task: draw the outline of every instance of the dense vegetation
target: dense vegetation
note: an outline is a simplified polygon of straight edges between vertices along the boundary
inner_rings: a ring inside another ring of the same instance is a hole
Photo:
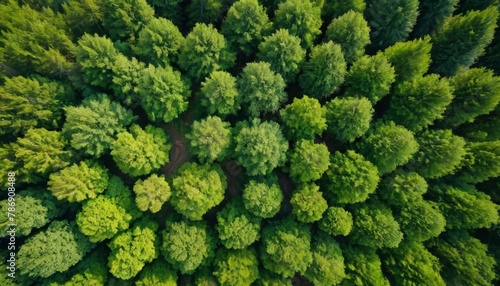
[[[48,0],[34,1],[0,0],[0,231],[0,285],[292,285],[292,280],[319,285],[493,285],[500,281],[500,97],[499,2],[495,0],[315,0]],[[16,279],[8,278],[9,207],[13,206],[5,190],[16,187]],[[8,178],[8,172],[15,172],[15,186]]]

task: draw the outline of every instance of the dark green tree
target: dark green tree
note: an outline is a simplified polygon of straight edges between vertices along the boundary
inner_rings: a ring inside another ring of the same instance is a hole
[[[329,158],[330,154],[326,145],[314,143],[314,141],[308,140],[299,140],[296,144],[293,150],[289,154],[289,159],[290,167],[289,172],[290,176],[294,182],[301,183],[318,180],[328,168],[330,164]]]
[[[322,9],[322,14],[323,18],[328,20],[336,18],[341,16],[347,13],[352,10],[352,11],[357,12],[362,14],[366,7],[366,4],[364,0],[323,0],[324,3]]]
[[[334,136],[335,138],[344,142],[352,142],[357,138],[363,135],[368,131],[374,112],[371,102],[366,97],[346,97],[342,98],[335,98],[325,104],[327,125],[328,125],[326,132]]]
[[[406,240],[416,241],[421,242],[437,236],[442,233],[445,229],[446,222],[445,218],[438,209],[437,204],[421,199],[403,205],[401,209],[395,212],[395,217],[400,225],[401,229],[405,236]]]
[[[348,12],[337,18],[332,21],[326,31],[325,40],[340,44],[344,56],[347,63],[351,63],[357,60],[364,55],[366,45],[370,44],[370,28],[367,22],[363,17],[361,11],[348,11]]]
[[[153,213],[158,212],[166,201],[170,198],[171,194],[170,186],[165,180],[164,176],[159,176],[154,174],[143,180],[138,180],[135,184],[133,190],[136,196],[135,199],[137,207],[142,211],[149,211]]]
[[[168,1],[160,0],[152,0],[147,2],[153,7],[155,11],[155,15],[171,20],[174,24],[180,27],[184,26],[185,16],[182,5],[184,4],[184,0],[172,0]]]
[[[252,176],[268,174],[277,167],[283,166],[286,159],[286,153],[288,149],[288,143],[281,133],[280,127],[277,123],[266,121],[262,122],[258,119],[254,119],[249,123],[245,122],[237,134],[234,139],[235,143],[235,156],[237,163],[245,168],[248,175]]]
[[[344,258],[342,254],[342,251],[338,243],[330,236],[322,232],[318,232],[314,238],[311,249],[313,256],[313,261],[304,274],[305,277],[315,285],[339,285],[345,276],[345,271]]]
[[[219,239],[224,246],[229,249],[243,249],[260,239],[261,218],[253,215],[245,209],[243,201],[239,199],[233,199],[219,212],[217,214],[217,220],[216,231],[217,229]]]
[[[293,209],[292,212],[298,221],[306,223],[311,223],[317,221],[321,219],[323,214],[326,210],[328,208],[327,201],[323,198],[322,194],[319,190],[319,186],[312,183],[310,184],[306,184],[301,186],[294,192],[290,201]]]
[[[110,0],[108,1],[103,1],[104,20],[103,23],[105,29],[106,29],[113,40],[128,40],[135,41],[140,30],[144,28],[154,17],[154,9],[147,4],[146,0]]]
[[[419,15],[415,26],[412,32],[412,34],[415,38],[422,37],[426,35],[430,35],[437,31],[441,28],[443,24],[448,17],[451,17],[459,1],[460,0],[419,0]]]
[[[337,235],[347,236],[351,232],[353,224],[353,218],[351,213],[342,208],[338,207],[329,207],[325,212],[322,219],[319,222],[318,227],[323,231],[333,236],[339,236]]]
[[[122,103],[131,106],[135,106],[140,99],[140,97],[137,92],[139,83],[143,75],[142,75],[145,68],[145,63],[138,61],[134,56],[130,59],[119,53],[114,62],[112,68],[113,77],[111,86],[110,86],[114,93],[114,96]]]
[[[75,36],[79,37],[83,35],[85,32],[94,33],[98,32],[101,28],[104,16],[103,5],[103,1],[99,0],[71,0],[62,2],[62,17]],[[54,4],[60,4],[60,1],[53,1]]]
[[[246,110],[249,115],[253,117],[257,117],[264,113],[270,113],[278,111],[282,103],[286,101],[287,95],[284,90],[286,85],[281,75],[272,71],[270,63],[264,62],[260,62],[256,63],[248,63],[243,70],[237,82],[242,105],[246,106]]]
[[[498,177],[500,174],[500,139],[495,141],[479,142],[471,142],[466,144],[466,149],[468,153],[465,157],[462,168],[455,173],[457,177],[466,182],[473,183],[477,183],[485,181],[491,178]]]
[[[345,83],[347,87],[346,94],[350,96],[363,96],[369,99],[373,105],[389,93],[392,84],[395,80],[395,69],[388,61],[386,57],[383,53],[379,53],[373,56],[365,55],[354,62],[347,74]]]
[[[241,99],[236,83],[236,79],[230,73],[223,71],[213,71],[201,84],[200,92],[201,104],[209,115],[215,114],[223,118],[231,114],[236,114],[239,109],[240,109]]]
[[[129,214],[130,214],[133,220],[134,220],[142,216],[143,214],[137,207],[133,196],[132,191],[118,176],[111,176],[109,180],[107,190],[103,194],[113,202],[113,203],[122,208]]]
[[[326,111],[321,105],[317,99],[308,97],[306,94],[301,98],[294,98],[293,102],[280,110],[280,115],[286,129],[286,132],[289,138],[293,138],[298,140],[303,139],[310,140],[314,139],[315,135],[321,135],[326,128],[327,128],[325,115]]]
[[[431,57],[430,53],[432,46],[430,42],[430,37],[426,37],[422,39],[416,39],[412,41],[402,42],[398,42],[384,50],[384,54],[389,62],[394,66],[396,77],[396,82],[400,82],[410,80],[414,77],[423,76],[428,71],[431,61]]]
[[[279,29],[270,36],[264,38],[264,41],[258,46],[259,52],[257,55],[258,60],[270,63],[271,69],[280,74],[287,83],[293,82],[298,74],[305,59],[306,51],[301,46],[301,42],[300,38],[292,34],[286,29]]]
[[[343,282],[344,285],[371,285],[390,286],[389,282],[382,272],[382,263],[374,248],[365,247],[356,245],[348,245],[342,248],[345,259],[345,266],[346,276]]]
[[[257,254],[254,249],[244,249],[240,250],[220,250],[214,262],[215,268],[214,275],[221,286],[230,286],[234,285],[249,286],[256,280],[259,278],[259,274]]]
[[[422,195],[426,193],[428,189],[428,185],[424,178],[415,172],[407,172],[398,169],[391,174],[387,176],[381,181],[377,194],[379,198],[389,205],[400,209],[406,205],[412,204],[422,199]]]
[[[64,283],[58,283],[56,284],[53,282],[50,283],[51,286],[59,286],[94,285],[105,285],[108,279],[109,274],[107,265],[106,256],[102,255],[103,247],[95,249],[75,266],[65,273]],[[55,278],[58,274],[52,276],[43,282],[49,282],[53,277]],[[66,278],[70,277],[70,279]]]
[[[229,154],[229,149],[231,142],[231,135],[230,124],[221,120],[218,116],[210,116],[200,121],[193,121],[191,132],[185,136],[189,142],[192,151],[198,158],[200,162],[205,163],[205,162],[210,163],[216,160],[221,161]]]
[[[176,286],[178,277],[176,271],[172,269],[172,266],[165,262],[162,258],[158,258],[150,264],[146,265],[143,269],[139,274],[138,278],[135,282],[135,285],[140,286],[162,285],[163,286]]]
[[[302,73],[299,78],[300,85],[306,94],[318,99],[325,98],[337,91],[344,81],[346,70],[346,63],[339,44],[336,44],[329,40],[328,42],[312,47],[308,61],[305,62],[302,68]]]
[[[455,74],[462,68],[467,68],[473,64],[479,56],[483,54],[485,48],[493,39],[496,23],[499,13],[496,7],[491,7],[482,11],[470,11],[464,15],[460,14],[446,19],[442,27],[433,35],[431,40],[432,46],[432,52],[431,50],[432,60],[431,71],[446,76],[451,76]]]
[[[242,196],[245,207],[250,213],[263,218],[270,218],[274,216],[279,212],[283,199],[283,195],[277,179],[276,177],[270,176],[270,178],[258,180],[252,179],[244,187]]]
[[[188,17],[188,22],[189,26],[193,26],[198,23],[204,23],[208,24],[217,21],[222,16],[224,9],[224,4],[228,1],[220,0],[193,0],[187,5],[186,10]]]

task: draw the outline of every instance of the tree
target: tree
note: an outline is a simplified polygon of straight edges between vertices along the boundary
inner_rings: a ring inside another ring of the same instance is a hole
[[[117,176],[111,176],[108,182],[108,188],[103,194],[115,204],[119,207],[124,209],[132,218],[134,220],[142,216],[143,214],[137,207],[134,199],[132,194],[132,190]]]
[[[104,15],[102,7],[103,7],[103,1],[97,0],[72,0],[62,3],[62,12],[62,16],[68,27],[76,37],[80,37],[87,31],[91,33],[96,33],[98,32],[103,21]],[[54,4],[61,4],[57,1],[53,1]]]
[[[328,168],[330,164],[329,160],[330,154],[326,145],[324,144],[317,144],[309,140],[299,140],[296,144],[294,149],[289,154],[288,160],[290,164],[289,174],[293,181],[299,183],[304,183],[318,180]]]
[[[149,125],[144,130],[139,126],[134,124],[129,128],[129,132],[126,131],[118,133],[117,138],[111,145],[111,154],[114,160],[121,171],[135,177],[149,174],[153,171],[158,169],[169,161],[169,153],[171,146],[167,141],[167,137],[163,130]]]
[[[380,186],[377,192],[378,197],[389,205],[399,208],[401,208],[408,204],[411,204],[422,199],[422,196],[428,191],[428,185],[425,179],[416,172],[408,172],[398,169],[384,178],[381,182]]]
[[[228,11],[226,17],[222,23],[221,32],[227,39],[229,44],[233,47],[235,51],[240,52],[248,56],[252,55],[263,38],[263,35],[267,33],[270,28],[271,24],[264,8],[257,0],[240,0],[235,2]]]
[[[29,237],[19,249],[17,263],[21,274],[31,277],[37,277],[46,278],[57,272],[64,272],[77,263],[91,250],[92,245],[84,235],[79,233],[75,225],[64,221],[53,221],[45,231],[40,232],[33,236]]]
[[[330,166],[326,173],[327,182],[325,183],[328,191],[325,195],[331,201],[339,203],[356,203],[365,201],[369,195],[375,192],[378,183],[380,179],[376,167],[362,156],[351,150],[349,150],[344,154],[337,151],[330,157]]]
[[[395,80],[395,71],[393,66],[388,61],[383,53],[379,53],[373,56],[364,56],[355,61],[347,74],[345,83],[347,87],[346,94],[350,96],[363,96],[369,99],[373,105],[376,103],[389,93],[392,84]]]
[[[279,212],[283,199],[283,195],[277,179],[276,177],[271,176],[266,180],[258,180],[252,179],[244,186],[242,197],[246,209],[251,213],[262,218],[270,218],[274,216]]]
[[[389,286],[390,284],[386,277],[385,278],[381,268],[382,264],[380,259],[376,252],[376,249],[357,245],[348,245],[342,248],[345,259],[345,266],[346,276],[344,279],[343,284],[348,285],[374,285]]]
[[[114,93],[114,96],[122,103],[131,106],[135,106],[141,98],[138,94],[138,86],[145,68],[145,63],[138,61],[134,56],[130,59],[120,53],[116,58],[112,67],[113,76],[111,86],[110,86]]]
[[[277,274],[281,274],[285,278],[289,278],[295,275],[296,272],[305,273],[307,269],[314,259],[310,248],[311,238],[311,234],[308,226],[294,221],[290,218],[272,222],[263,229],[260,248],[260,256],[263,267]]]
[[[138,32],[146,26],[154,17],[154,9],[148,5],[145,0],[112,0],[108,1],[103,1],[104,20],[103,24],[113,40],[129,40],[133,41],[136,40]]]
[[[205,222],[195,222],[183,220],[179,222],[171,221],[167,220],[167,225],[166,229],[162,231],[163,243],[161,247],[161,251],[164,257],[174,268],[179,270],[183,274],[191,274],[200,266],[208,264],[215,255],[215,249],[216,241]]]
[[[323,214],[328,207],[326,200],[322,197],[322,192],[319,192],[319,186],[311,183],[301,186],[294,192],[290,201],[293,209],[292,213],[298,221],[306,223],[311,223],[320,220]]]
[[[171,194],[170,187],[163,176],[158,177],[156,174],[154,174],[144,180],[138,180],[135,184],[133,190],[136,196],[135,200],[138,208],[142,211],[151,211],[153,214],[159,211],[164,203],[170,198]]]
[[[460,14],[446,19],[441,29],[433,35],[431,39],[432,45],[432,62],[431,71],[446,76],[451,76],[457,73],[461,68],[467,68],[472,65],[479,56],[484,53],[485,47],[490,44],[493,38],[499,11],[493,6],[482,11],[470,11],[464,15]],[[454,47],[452,50],[448,47]]]
[[[401,210],[395,213],[395,217],[399,224],[404,235],[409,240],[421,242],[437,236],[445,230],[446,220],[439,210],[436,204],[420,199],[418,199],[402,206]]]
[[[355,139],[363,135],[368,131],[374,112],[371,102],[365,97],[346,97],[342,98],[335,98],[325,104],[326,115],[326,119],[328,127],[326,132],[335,136],[335,138],[344,142],[348,142],[352,143]]]
[[[322,15],[324,19],[334,19],[343,15],[347,13],[352,10],[353,11],[362,14],[366,7],[366,4],[364,0],[347,0],[349,1],[341,0],[325,0],[322,9]]]
[[[387,250],[387,255],[384,259],[383,262],[391,276],[392,280],[396,285],[413,285],[442,286],[446,285],[440,274],[441,267],[440,265],[440,261],[425,248],[423,244],[412,242],[402,243],[397,249]]]
[[[183,11],[182,5],[184,0],[173,0],[169,1],[157,0],[153,0],[148,2],[155,9],[155,14],[166,19],[170,20],[179,27],[183,26],[185,22],[185,15]]]
[[[419,0],[412,0],[408,1],[402,0],[370,0],[365,11],[365,15],[369,23],[372,28],[370,36],[372,40],[372,46],[378,49],[387,47],[399,42],[406,40],[417,20],[419,4]]]
[[[291,35],[298,36],[301,40],[302,47],[306,48],[310,48],[315,40],[321,33],[320,28],[322,24],[321,17],[321,7],[316,6],[309,0],[304,1],[298,0],[287,0],[278,4],[278,8],[275,12],[274,26],[278,29],[288,29]]]
[[[68,138],[72,147],[77,150],[83,149],[84,152],[95,157],[99,157],[108,151],[117,134],[125,130],[123,128],[134,122],[136,118],[131,111],[124,108],[118,103],[111,101],[107,95],[99,93],[96,97],[86,98],[79,107],[69,106],[64,108],[66,115],[66,120],[62,130],[63,134]]]
[[[348,12],[333,20],[327,28],[325,36],[326,41],[332,41],[340,45],[343,54],[347,63],[352,63],[359,59],[364,53],[366,45],[370,44],[370,28],[360,11],[348,11]]]
[[[127,230],[132,217],[123,209],[106,196],[101,195],[96,198],[88,200],[84,202],[82,208],[78,213],[76,217],[76,222],[81,233],[85,234],[91,242],[96,243],[111,238],[121,231]]]
[[[235,55],[230,51],[229,46],[224,37],[211,25],[197,23],[194,27],[191,32],[187,35],[186,40],[180,51],[178,64],[192,79],[198,82],[202,80],[216,70],[225,70],[231,67],[234,63],[235,59]]]
[[[168,123],[176,118],[183,112],[187,110],[188,103],[187,100],[190,94],[190,87],[188,81],[181,77],[181,73],[168,66],[164,68],[160,67],[149,66],[143,70],[137,88],[137,95],[141,98],[140,103],[143,108],[147,113],[149,120],[155,122],[164,122]]]
[[[171,204],[179,213],[191,220],[201,220],[203,215],[215,206],[221,203],[224,197],[224,193],[227,186],[226,178],[221,168],[216,165],[199,165],[195,163],[184,163],[176,172],[172,180],[172,191]]]
[[[309,60],[305,62],[302,68],[302,73],[299,78],[300,85],[304,92],[317,99],[326,98],[339,89],[343,82],[346,72],[346,63],[339,44],[336,44],[329,40],[328,42],[312,47]]]
[[[56,277],[60,273],[57,273],[45,281],[45,283],[49,282],[51,286],[57,286],[62,285],[66,286],[83,285],[105,285],[108,279],[108,268],[106,264],[106,256],[102,256],[103,247],[94,250],[82,260],[74,267],[70,269],[65,274],[67,275],[59,275],[62,276],[67,276],[59,283],[50,282],[51,279]]]
[[[200,92],[201,104],[206,110],[209,115],[215,114],[223,118],[231,114],[236,114],[240,107],[241,98],[236,85],[236,79],[230,73],[223,71],[213,71],[201,84]]]
[[[476,117],[487,114],[494,110],[500,101],[500,77],[494,76],[493,71],[482,68],[472,68],[456,75],[449,81],[454,90],[454,98],[444,114],[444,118],[439,124],[454,128],[466,122],[474,122]]]
[[[316,135],[321,135],[326,128],[327,128],[325,115],[326,111],[321,105],[317,99],[308,97],[306,94],[301,99],[294,98],[293,102],[280,110],[280,114],[287,131],[289,138],[313,140]]]
[[[245,208],[242,200],[238,199],[233,199],[219,212],[217,214],[217,222],[216,229],[221,243],[228,249],[243,249],[260,239],[261,218],[249,213]]]
[[[354,224],[350,235],[351,241],[357,244],[373,248],[397,248],[403,238],[403,234],[400,230],[400,226],[395,219],[391,211],[387,206],[380,202],[375,200],[355,207],[353,211]]]
[[[391,172],[395,170],[397,166],[407,163],[410,159],[418,150],[418,144],[416,141],[412,132],[401,126],[395,124],[391,121],[385,123],[377,124],[372,130],[368,132],[368,135],[364,141],[358,144],[360,152],[378,168],[380,174],[383,174]]]
[[[70,202],[80,202],[89,199],[95,198],[106,189],[108,182],[108,177],[107,170],[97,163],[82,161],[80,163],[69,166],[56,173],[52,173],[48,182],[48,188],[57,199],[60,200],[64,199]]]
[[[415,77],[408,81],[403,82],[396,86],[390,101],[388,110],[386,112],[386,118],[414,132],[419,131],[433,124],[434,121],[443,117],[444,112],[453,99],[453,90],[445,78],[441,79],[435,74],[431,74],[423,77]]]
[[[473,183],[477,183],[485,181],[491,178],[498,177],[500,173],[500,139],[495,141],[479,142],[468,142],[465,147],[468,153],[465,157],[468,161],[464,160],[462,168],[456,172],[456,177],[466,182]]]
[[[342,208],[338,207],[329,207],[325,212],[322,219],[319,222],[318,227],[323,231],[333,236],[341,235],[346,237],[350,233],[353,225],[353,218],[351,213]]]
[[[244,249],[240,250],[221,250],[218,254],[215,260],[215,270],[214,274],[221,286],[239,285],[244,286],[250,286],[259,276],[258,261],[256,252],[252,249]]]
[[[39,77],[32,79],[19,76],[9,78],[5,78],[5,83],[0,88],[0,135],[5,135],[9,134],[13,136],[19,135],[25,133],[28,129],[38,127],[43,127],[51,129],[58,127],[62,117],[62,106],[71,103],[73,96],[73,92],[70,87],[62,83]]]
[[[284,278],[280,275],[269,271],[265,269],[260,269],[259,274],[260,278],[256,280],[256,285],[259,286],[292,286],[292,284],[291,279]]]
[[[192,152],[197,156],[200,162],[205,163],[205,162],[210,163],[216,160],[222,161],[229,153],[229,149],[231,142],[231,135],[230,124],[221,120],[218,116],[210,116],[200,121],[194,121],[192,125],[192,129],[190,133],[186,135],[186,139],[188,139]]]
[[[221,0],[192,0],[188,5],[186,9],[188,14],[188,22],[189,26],[193,26],[198,23],[206,23],[206,24],[214,22],[219,19],[222,15],[224,8],[225,1]]]
[[[428,71],[431,61],[431,57],[430,53],[432,46],[430,42],[430,37],[426,37],[422,39],[416,39],[412,41],[402,42],[398,42],[384,50],[383,52],[387,59],[393,66],[395,70],[396,80],[397,83],[410,80],[414,77],[421,77]]]
[[[179,52],[185,40],[178,28],[170,20],[163,18],[152,18],[150,22],[145,25],[138,35],[137,44],[131,48],[137,54],[142,61],[151,64],[161,65],[165,67],[172,63],[177,62]]]
[[[466,144],[465,140],[461,137],[454,135],[451,130],[438,130],[432,131],[428,130],[421,133],[416,136],[417,141],[420,147],[419,150],[409,162],[409,166],[425,178],[439,178],[445,175],[452,174],[460,165],[466,154],[465,144]]]
[[[257,117],[264,113],[269,113],[276,112],[284,101],[286,101],[287,95],[284,90],[286,85],[281,75],[272,71],[270,63],[264,62],[260,62],[256,63],[249,63],[246,65],[237,81],[239,94],[240,94],[242,105],[247,106],[246,109],[248,114],[253,117]]]
[[[119,54],[118,50],[113,46],[113,42],[108,38],[104,36],[102,37],[96,34],[93,36],[85,33],[78,42],[76,57],[77,64],[78,64],[82,73],[82,77],[83,81],[96,87],[107,88],[111,85],[113,78],[113,69],[116,60]]]
[[[433,0],[419,0],[419,15],[415,26],[412,32],[412,37],[417,38],[422,37],[426,35],[430,35],[437,31],[443,24],[447,18],[451,17],[459,1],[460,0],[441,0],[437,1]]]
[[[313,261],[305,273],[304,276],[315,285],[339,285],[345,276],[344,258],[342,254],[342,251],[338,243],[331,237],[325,233],[319,232],[315,237],[312,244]]]
[[[253,119],[249,124],[245,122],[237,134],[234,139],[235,143],[235,155],[237,163],[245,168],[249,176],[264,175],[268,174],[275,168],[284,165],[286,158],[286,153],[288,149],[288,143],[281,133],[280,127],[277,123],[266,121],[262,122],[258,119]]]
[[[301,42],[300,38],[289,33],[288,29],[279,29],[270,36],[264,38],[264,41],[258,46],[259,52],[257,55],[258,60],[268,62],[272,70],[280,74],[283,78],[285,82],[289,83],[294,81],[300,70],[305,57],[306,52],[301,46]]]
[[[172,269],[172,267],[162,259],[158,258],[150,264],[146,265],[140,273],[138,278],[135,283],[135,285],[140,286],[160,285],[167,286],[176,286],[178,277],[176,271]]]

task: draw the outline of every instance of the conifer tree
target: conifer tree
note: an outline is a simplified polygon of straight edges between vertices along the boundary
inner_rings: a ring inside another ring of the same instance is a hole
[[[137,38],[138,32],[152,20],[154,16],[154,12],[153,8],[149,6],[146,0],[111,0],[103,2],[104,19],[103,24],[106,29],[114,41],[121,40],[136,40]]]
[[[415,38],[422,37],[426,35],[431,35],[435,32],[440,28],[441,28],[446,19],[451,16],[455,10],[459,0],[419,0],[419,16],[417,17],[417,21],[411,35]]]
[[[412,41],[403,42],[399,42],[391,46],[384,50],[384,53],[390,63],[394,66],[396,77],[396,82],[399,83],[403,81],[410,80],[414,77],[423,76],[427,71],[431,62],[431,57],[430,53],[432,46],[430,42],[430,37],[426,37],[422,39],[416,39]]]
[[[326,132],[335,136],[335,138],[344,142],[352,142],[357,138],[365,134],[368,130],[373,116],[374,110],[370,101],[364,97],[345,97],[343,98],[335,98],[325,104],[327,125],[328,125]]]

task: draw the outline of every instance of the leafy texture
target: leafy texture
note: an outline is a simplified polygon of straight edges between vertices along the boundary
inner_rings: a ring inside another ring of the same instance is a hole
[[[353,218],[351,213],[342,208],[338,207],[329,207],[325,212],[322,219],[320,220],[318,225],[320,229],[329,234],[333,236],[341,235],[346,237],[350,233],[353,225]]]
[[[250,286],[259,276],[258,264],[259,265],[256,252],[252,249],[243,249],[245,250],[225,251],[220,251],[215,260],[215,270],[214,274],[221,286],[229,286],[233,285]]]
[[[154,16],[154,12],[153,8],[149,6],[145,0],[111,0],[109,1],[103,1],[104,19],[103,24],[111,36],[112,40],[120,40],[135,39],[139,31],[152,20]]]
[[[156,174],[154,174],[144,180],[138,180],[135,184],[133,189],[136,196],[135,200],[138,208],[142,211],[151,211],[153,214],[159,211],[164,203],[169,199],[171,195],[170,186],[165,180],[163,176],[158,177]]]
[[[263,218],[271,218],[279,212],[283,196],[281,189],[275,177],[274,179],[262,180],[250,180],[243,190],[243,200],[245,207],[250,213]]]
[[[457,177],[466,182],[473,183],[477,183],[485,181],[491,178],[498,177],[500,174],[500,140],[485,142],[471,142],[465,145],[468,152],[468,160],[461,169],[457,171]]]
[[[323,233],[318,233],[315,237],[312,246],[313,261],[305,273],[305,277],[315,285],[339,285],[345,276],[344,256],[343,258],[342,251],[338,243],[331,237]]]
[[[290,168],[289,172],[292,179],[293,180],[298,183],[304,183],[320,179],[323,174],[328,168],[330,164],[329,159],[330,154],[325,144],[317,144],[309,140],[300,140],[289,154],[289,158]]]
[[[290,202],[293,208],[292,212],[298,221],[306,223],[311,223],[319,220],[328,207],[326,200],[323,197],[321,192],[319,192],[319,187],[314,184],[308,184],[302,186],[295,191],[291,198]]]
[[[235,114],[240,108],[241,98],[236,85],[236,80],[230,73],[223,71],[213,71],[201,84],[200,92],[201,102],[202,105],[210,115],[215,114],[219,116],[224,117],[231,114]]]
[[[390,286],[389,282],[382,272],[381,261],[375,249],[356,245],[349,245],[342,249],[345,260],[346,277],[343,283],[346,285],[373,285]]]
[[[315,135],[321,135],[326,128],[325,110],[321,105],[317,99],[309,97],[305,95],[301,98],[294,98],[293,103],[286,106],[280,111],[280,114],[285,127],[290,138],[293,138],[298,140],[303,139],[313,140]]]
[[[176,271],[172,269],[172,267],[162,259],[158,258],[150,264],[145,266],[139,275],[137,280],[135,281],[135,285],[140,286],[160,285],[165,286],[176,286],[178,277]]]
[[[231,142],[231,132],[229,123],[222,121],[218,116],[210,116],[202,120],[193,122],[191,133],[187,134],[186,137],[189,141],[192,152],[199,157],[200,162],[206,162],[210,163],[216,160],[222,160],[228,155]]]
[[[217,213],[217,225],[216,227],[220,241],[227,249],[241,249],[245,248],[260,238],[260,230],[261,218],[255,216],[247,211],[244,206],[242,200],[237,199],[228,203],[221,211]]]
[[[459,1],[460,0],[420,0],[419,9],[419,15],[417,19],[417,22],[413,30],[412,34],[415,38],[419,37],[423,37],[425,35],[430,35],[434,32],[441,28],[446,18],[450,17],[454,11]]]
[[[343,98],[336,98],[326,103],[325,107],[326,111],[326,118],[328,127],[327,129],[327,133],[334,135],[336,139],[346,142],[352,142],[357,138],[365,134],[368,130],[373,116],[374,110],[370,101],[364,97],[347,97]]]
[[[384,53],[390,63],[394,66],[396,77],[396,82],[406,81],[418,76],[423,76],[429,68],[431,61],[431,57],[430,53],[432,46],[430,42],[430,37],[426,37],[422,39],[416,39],[412,41],[402,42],[398,42],[384,50]]]

